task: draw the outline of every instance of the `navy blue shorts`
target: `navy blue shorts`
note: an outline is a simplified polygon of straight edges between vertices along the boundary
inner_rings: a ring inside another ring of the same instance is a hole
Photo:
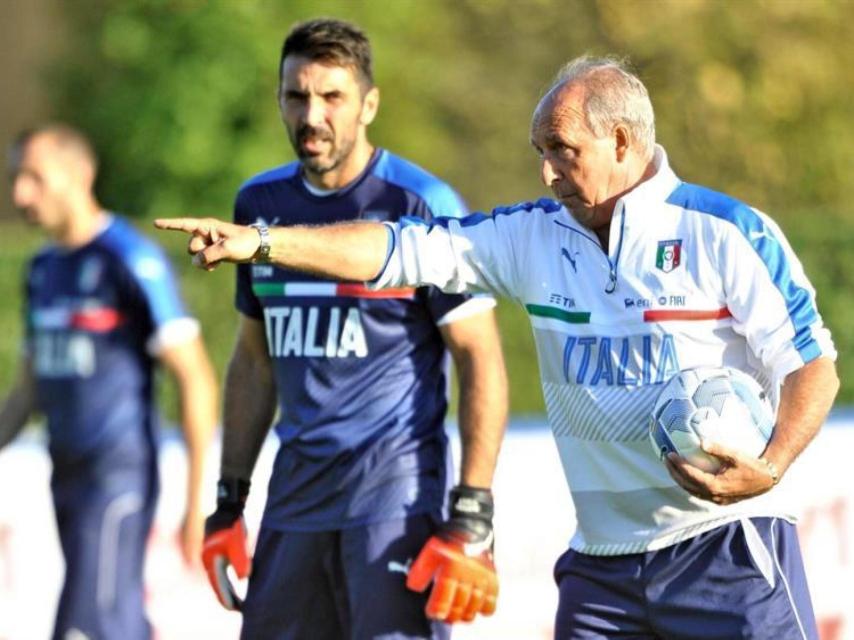
[[[144,611],[143,570],[145,547],[153,519],[157,491],[156,480],[147,473],[125,469],[93,477],[87,474],[53,483],[54,504],[61,546],[66,565],[65,578],[60,597],[53,637],[57,640],[75,636],[75,630],[89,639],[146,640],[151,637],[151,628]]]
[[[423,594],[412,592],[405,587],[407,569],[436,527],[437,518],[424,513],[410,518],[327,532],[282,532],[263,527],[259,534],[243,615],[242,639],[249,640],[311,640],[426,639],[447,640],[450,636],[448,626],[429,620],[424,612],[429,589]]]
[[[739,638],[814,639],[818,637],[795,527],[787,521],[774,518],[752,518],[743,522],[734,522],[658,551],[618,556],[594,556],[568,551],[557,561],[554,576],[559,587],[559,603],[555,627],[555,640],[615,638],[660,638],[668,640],[733,640]]]

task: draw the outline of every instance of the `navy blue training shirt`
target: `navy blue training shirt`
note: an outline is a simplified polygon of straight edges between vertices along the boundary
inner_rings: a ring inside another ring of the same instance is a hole
[[[244,315],[264,321],[279,399],[279,414],[275,427],[281,442],[271,477],[264,524],[275,529],[310,531],[354,526],[437,509],[443,504],[450,477],[450,462],[443,422],[447,407],[446,349],[436,324],[450,311],[467,301],[470,296],[446,295],[433,288],[369,291],[362,284],[332,282],[268,265],[238,265],[236,306]],[[384,150],[377,150],[363,173],[345,189],[321,196],[307,190],[297,162],[260,174],[243,185],[235,203],[235,223],[248,224],[261,220],[271,225],[323,224],[356,219],[377,221],[396,220],[402,216],[460,216],[466,213],[462,200],[448,185],[411,163]]]
[[[102,468],[140,465],[151,468],[155,463],[155,411],[152,398],[153,356],[164,341],[198,331],[196,321],[187,316],[169,265],[160,249],[123,219],[110,216],[106,227],[87,245],[71,250],[49,244],[32,259],[26,282],[26,347],[36,382],[37,406],[46,416],[55,474],[95,466]]]

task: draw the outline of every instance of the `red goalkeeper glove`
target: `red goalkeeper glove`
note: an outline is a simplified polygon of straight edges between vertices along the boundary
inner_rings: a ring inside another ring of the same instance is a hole
[[[230,610],[240,610],[242,602],[235,591],[227,573],[228,565],[232,566],[238,578],[247,578],[250,572],[250,560],[247,553],[246,528],[242,514],[249,491],[250,482],[240,479],[221,479],[218,484],[217,510],[205,520],[205,535],[202,553],[202,560],[210,583],[223,607]]]
[[[432,580],[433,586],[425,609],[428,617],[450,623],[473,620],[477,614],[490,615],[494,612],[498,593],[498,581],[493,560],[493,498],[490,490],[460,485],[451,490],[450,517],[428,541],[408,572],[407,587],[422,593]]]

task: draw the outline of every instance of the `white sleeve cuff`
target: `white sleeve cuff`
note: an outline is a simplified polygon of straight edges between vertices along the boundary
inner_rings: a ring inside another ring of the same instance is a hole
[[[183,317],[168,321],[160,326],[154,334],[148,341],[146,345],[147,352],[152,356],[158,356],[164,349],[184,343],[194,339],[200,334],[200,324],[196,319],[189,317]]]
[[[493,297],[486,295],[480,295],[471,298],[450,310],[436,322],[436,326],[443,326],[475,315],[490,310],[496,306],[496,301]]]
[[[394,281],[395,275],[391,268],[393,259],[397,257],[399,244],[398,233],[398,227],[394,224],[390,222],[382,222],[388,233],[388,242],[385,262],[376,277],[372,280],[365,282],[365,286],[371,290],[377,290],[396,286],[398,283]]]
[[[782,385],[786,377],[791,373],[801,368],[806,364],[803,358],[798,351],[792,349],[782,356],[774,363],[773,370],[774,382],[778,385]],[[821,351],[816,357],[827,357],[834,361],[837,359],[837,352],[832,342],[821,344],[820,341]]]

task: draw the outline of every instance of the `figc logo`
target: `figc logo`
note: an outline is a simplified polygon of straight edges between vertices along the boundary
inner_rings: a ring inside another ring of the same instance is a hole
[[[670,240],[659,241],[656,256],[656,267],[666,273],[671,272],[681,264],[681,256],[682,252],[681,248],[682,242],[681,238],[680,239]]]

